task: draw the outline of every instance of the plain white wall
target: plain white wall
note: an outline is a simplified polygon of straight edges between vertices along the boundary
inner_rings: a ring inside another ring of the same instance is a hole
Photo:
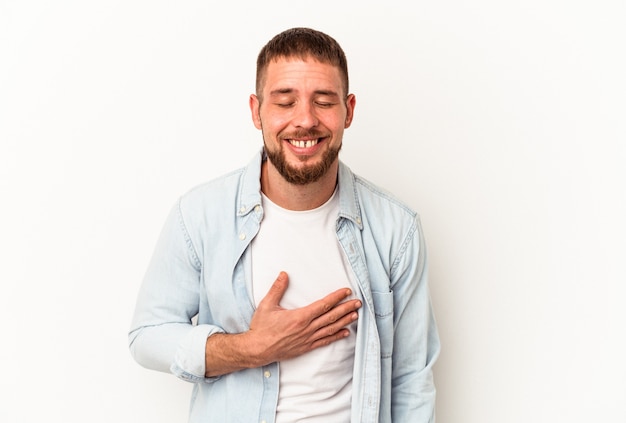
[[[138,287],[166,213],[178,196],[193,186],[246,163],[262,143],[248,116],[247,97],[253,90],[256,53],[271,36],[291,26],[311,26],[332,34],[345,48],[349,60],[352,92],[357,96],[356,121],[346,134],[342,158],[357,172],[396,193],[420,212],[429,245],[432,294],[444,348],[436,369],[439,423],[626,422],[625,255],[625,123],[624,3],[620,1],[471,1],[419,2],[317,1],[212,2],[202,1],[0,1],[0,323],[2,327],[0,421],[185,422],[190,386],[169,375],[141,369],[128,354],[126,336]]]

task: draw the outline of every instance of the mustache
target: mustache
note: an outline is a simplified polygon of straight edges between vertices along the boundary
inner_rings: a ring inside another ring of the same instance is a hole
[[[327,136],[322,132],[317,130],[300,130],[290,133],[284,133],[279,135],[280,139],[312,139],[323,138]]]

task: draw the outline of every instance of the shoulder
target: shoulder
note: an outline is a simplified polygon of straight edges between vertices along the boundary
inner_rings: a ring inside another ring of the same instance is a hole
[[[356,215],[362,215],[364,221],[368,218],[373,219],[381,223],[391,220],[397,224],[400,221],[412,222],[419,218],[418,213],[403,200],[389,190],[355,173],[345,164],[341,162],[340,173],[340,184],[346,209],[353,209]]]
[[[408,238],[413,238],[419,230],[420,226],[418,213],[403,200],[390,191],[351,171],[346,165],[342,164],[340,172],[340,188],[343,210],[343,215],[355,221],[361,229],[364,238],[371,237],[379,245],[387,245],[405,242]]]
[[[194,187],[180,197],[180,201],[181,209],[197,210],[212,209],[217,209],[230,212],[237,209],[243,205],[253,202],[260,201],[260,173],[262,158],[261,153],[257,153],[247,165],[239,168],[209,181]]]
[[[358,175],[353,173],[355,189],[361,204],[364,209],[372,209],[375,211],[381,211],[388,210],[412,220],[418,217],[418,213],[404,201],[402,200],[389,190],[378,185]]]
[[[180,202],[186,206],[196,206],[204,204],[212,204],[219,199],[224,199],[230,196],[235,196],[242,177],[246,169],[244,168],[239,168],[221,176],[197,185],[191,188],[180,197]]]
[[[180,222],[191,235],[204,233],[220,226],[214,223],[219,222],[230,222],[236,211],[237,198],[242,176],[245,172],[245,168],[241,168],[195,186],[180,196],[176,204],[177,214]]]

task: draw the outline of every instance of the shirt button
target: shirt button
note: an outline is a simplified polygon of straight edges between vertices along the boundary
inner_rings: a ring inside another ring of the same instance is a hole
[[[239,239],[241,240],[245,240],[246,236],[245,233],[240,233],[239,235]]]
[[[356,219],[357,224],[361,224],[361,220],[358,216]]]
[[[258,212],[256,213],[260,212],[261,208],[259,205],[256,205],[254,210],[256,211],[254,212]]]
[[[270,378],[271,374],[270,371],[265,371],[264,373],[264,377],[266,378]]]
[[[242,213],[246,211],[246,207],[244,206],[243,205],[240,209],[241,214]]]

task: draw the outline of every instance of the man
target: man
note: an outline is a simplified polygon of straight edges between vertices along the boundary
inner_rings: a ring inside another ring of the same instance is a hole
[[[190,422],[434,422],[435,395],[431,370],[440,349],[428,292],[426,253],[418,215],[394,197],[357,176],[338,159],[344,130],[352,124],[356,96],[349,94],[346,56],[335,40],[324,33],[305,28],[294,28],[277,35],[265,45],[258,56],[256,92],[249,100],[253,123],[262,132],[264,147],[247,167],[195,188],[180,198],[167,220],[141,288],[129,338],[131,353],[144,367],[169,372],[195,384],[190,409]]]

